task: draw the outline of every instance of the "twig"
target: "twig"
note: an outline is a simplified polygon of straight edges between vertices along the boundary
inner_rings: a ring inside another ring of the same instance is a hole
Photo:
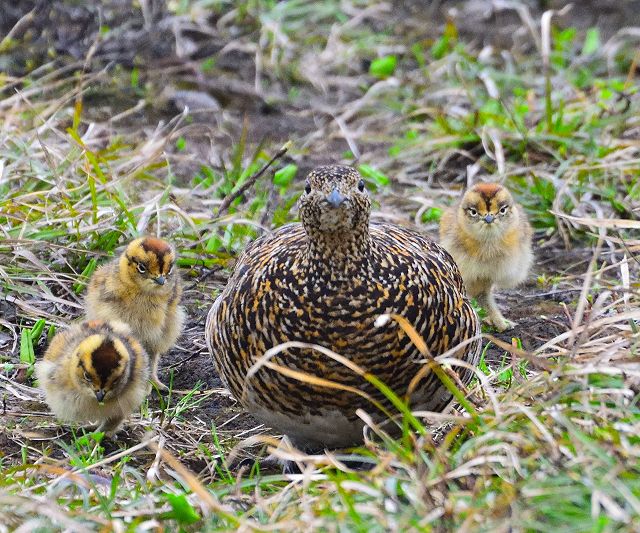
[[[16,35],[17,35],[23,30],[27,28],[31,24],[38,9],[38,7],[36,7],[30,11],[20,18],[7,34],[0,42],[0,51],[5,52]]]
[[[206,350],[205,349],[201,349],[183,359],[164,368],[165,370],[169,370],[180,366],[196,357],[200,356],[201,354],[206,352]]]
[[[259,171],[254,174],[239,188],[234,192],[232,192],[224,198],[219,208],[218,213],[219,216],[228,209],[229,205],[237,198],[244,194],[264,173],[274,162],[285,154],[291,146],[293,142],[289,141],[280,148],[280,149]]]

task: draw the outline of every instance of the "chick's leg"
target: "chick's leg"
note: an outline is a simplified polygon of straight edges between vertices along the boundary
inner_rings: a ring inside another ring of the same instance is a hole
[[[160,353],[154,353],[151,358],[151,377],[150,379],[152,384],[156,386],[160,391],[165,392],[169,390],[167,386],[161,382],[158,376],[158,366],[160,358]]]
[[[487,280],[479,280],[469,286],[468,289],[471,296],[475,297],[481,307],[484,308],[487,314],[483,321],[487,324],[494,327],[497,331],[502,332],[514,327],[516,323],[506,319],[502,314],[494,298],[493,291],[493,283]]]
[[[115,415],[110,418],[105,419],[97,428],[97,431],[104,432],[106,436],[110,438],[117,432],[121,425],[124,419],[124,415]]]

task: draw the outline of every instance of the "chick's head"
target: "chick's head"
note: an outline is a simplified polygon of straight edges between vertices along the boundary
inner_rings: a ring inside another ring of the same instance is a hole
[[[173,276],[176,257],[174,250],[166,241],[153,237],[144,237],[132,241],[127,247],[120,260],[120,271],[130,280],[147,291],[153,291],[166,290]]]
[[[125,385],[130,372],[131,358],[129,350],[120,339],[103,332],[90,334],[79,343],[74,355],[74,364],[71,369],[73,380],[87,396],[94,396],[99,403],[116,398]]]
[[[494,183],[479,183],[468,190],[463,197],[459,210],[458,217],[460,223],[472,233],[478,236],[489,237],[493,235],[500,235],[518,221],[517,211],[514,207],[514,201],[508,190],[500,184]]]
[[[312,236],[316,233],[348,234],[352,232],[367,232],[371,203],[365,187],[365,183],[358,171],[353,168],[344,166],[323,166],[315,169],[309,173],[305,186],[305,190],[299,201],[300,217],[307,233]]]

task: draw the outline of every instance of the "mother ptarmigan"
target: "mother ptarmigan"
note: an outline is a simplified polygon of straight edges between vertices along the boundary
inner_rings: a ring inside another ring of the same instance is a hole
[[[394,224],[370,221],[371,203],[359,171],[347,166],[322,166],[311,171],[299,203],[300,223],[289,224],[252,242],[238,259],[228,283],[209,311],[206,327],[207,344],[220,375],[232,394],[247,410],[270,427],[287,435],[298,446],[308,448],[349,446],[363,441],[363,422],[355,412],[360,407],[379,420],[385,415],[355,388],[394,411],[382,393],[358,373],[314,348],[291,347],[272,356],[268,362],[285,368],[284,372],[260,364],[248,375],[251,368],[271,348],[291,340],[327,347],[377,377],[403,398],[413,377],[427,362],[395,320],[376,328],[376,319],[382,314],[398,314],[408,320],[422,337],[434,357],[479,334],[479,320],[465,293],[462,278],[452,257],[442,247],[413,230]],[[453,398],[434,372],[428,372],[410,393],[411,409],[443,411]],[[477,362],[481,341],[475,340],[458,349],[454,356],[474,366]],[[468,383],[473,373],[467,367],[455,366],[462,382]],[[338,384],[338,388],[304,378],[309,375]]]

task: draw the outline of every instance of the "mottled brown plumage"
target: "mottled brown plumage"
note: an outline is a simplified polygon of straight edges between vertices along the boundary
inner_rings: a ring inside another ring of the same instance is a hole
[[[267,350],[288,340],[314,343],[333,350],[380,378],[400,395],[404,395],[412,378],[423,367],[423,358],[394,320],[378,328],[373,324],[382,313],[398,313],[407,319],[422,335],[433,355],[441,354],[480,332],[478,319],[466,297],[458,270],[447,251],[414,231],[387,223],[369,223],[370,201],[360,174],[350,167],[321,167],[311,172],[299,204],[302,224],[290,224],[253,242],[242,254],[228,283],[209,312],[206,329],[207,342],[217,368],[233,395],[251,412],[268,425],[288,435],[297,445],[305,447],[350,445],[362,440],[362,424],[355,411],[361,407],[376,416],[380,414],[368,400],[354,393],[304,382],[263,367],[247,380],[248,370]],[[359,389],[389,407],[382,394],[362,377],[316,350],[290,348],[269,360],[284,367]],[[451,396],[434,374],[427,374],[411,397],[411,407],[441,411],[450,403]],[[456,356],[473,364],[477,361],[479,341],[460,349]],[[460,369],[461,380],[468,382],[472,372]]]

